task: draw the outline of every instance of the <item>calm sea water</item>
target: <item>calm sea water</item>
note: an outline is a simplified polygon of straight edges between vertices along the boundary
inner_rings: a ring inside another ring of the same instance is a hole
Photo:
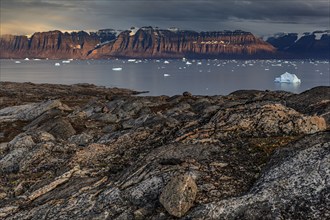
[[[173,95],[188,91],[196,95],[225,95],[234,91],[242,89],[273,90],[282,90],[299,93],[313,87],[323,85],[330,86],[330,80],[329,61],[296,60],[292,61],[278,60],[187,60],[90,60],[74,60],[69,63],[63,63],[57,60],[0,60],[0,81],[64,84],[89,83],[109,87],[116,87],[127,88],[140,91],[149,91],[149,95]],[[275,83],[274,79],[286,72],[296,74],[301,80],[301,84]],[[55,63],[61,64],[57,67]]]

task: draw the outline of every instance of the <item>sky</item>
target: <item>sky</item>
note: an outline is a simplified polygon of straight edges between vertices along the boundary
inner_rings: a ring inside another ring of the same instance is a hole
[[[137,27],[150,26],[163,28],[176,27],[185,30],[207,31],[238,30],[249,31],[260,36],[282,32],[295,32],[299,33],[330,29],[330,0],[324,0],[175,0],[61,0],[0,0],[0,17],[1,21],[0,34],[19,34],[28,35],[36,32],[54,30],[85,30],[89,31],[110,28],[118,30],[126,30],[133,26]]]

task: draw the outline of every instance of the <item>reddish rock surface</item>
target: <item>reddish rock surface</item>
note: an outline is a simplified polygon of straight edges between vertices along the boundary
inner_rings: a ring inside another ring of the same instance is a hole
[[[237,31],[212,32],[174,31],[154,29],[149,27],[139,29],[136,33],[129,31],[124,31],[119,34],[116,39],[103,39],[102,36],[94,33],[89,34],[83,31],[70,33],[57,31],[41,32],[35,33],[29,38],[25,36],[21,36],[5,35],[0,37],[0,45],[1,51],[0,58],[23,58],[27,57],[34,58],[65,59],[69,58],[80,59],[94,59],[120,57],[151,58],[172,58],[193,57],[242,58],[259,58],[271,56],[276,50],[273,46],[257,38],[249,32]]]

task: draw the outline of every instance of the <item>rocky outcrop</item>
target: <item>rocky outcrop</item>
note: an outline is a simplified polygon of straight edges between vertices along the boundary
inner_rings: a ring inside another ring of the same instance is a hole
[[[142,219],[173,219],[178,217],[190,219],[210,218],[271,219],[277,218],[290,219],[321,219],[326,218],[329,194],[329,132],[326,127],[328,121],[323,118],[330,104],[325,93],[329,91],[329,87],[318,87],[300,94],[265,91],[238,91],[226,96],[195,96],[188,93],[171,97],[132,96],[138,92],[119,89],[110,89],[86,84],[69,86],[59,85],[0,82],[0,127],[0,216],[4,219]]]
[[[330,204],[329,194],[330,195],[328,182],[330,177],[330,140],[329,132],[306,137],[282,149],[278,150],[272,157],[260,178],[246,195],[234,198],[226,199],[216,203],[212,203],[198,207],[189,215],[193,218],[204,219],[306,219],[326,219],[328,216],[328,208]]]

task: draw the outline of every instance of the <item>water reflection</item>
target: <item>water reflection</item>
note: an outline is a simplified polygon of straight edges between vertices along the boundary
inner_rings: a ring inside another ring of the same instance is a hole
[[[300,87],[301,83],[281,83],[275,82],[275,88],[276,90],[280,90],[289,91],[295,93],[299,93],[300,91]]]

